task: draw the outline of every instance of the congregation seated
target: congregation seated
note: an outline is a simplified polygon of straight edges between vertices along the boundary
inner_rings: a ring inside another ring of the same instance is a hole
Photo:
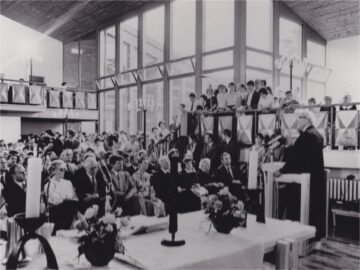
[[[219,154],[219,150],[217,145],[214,141],[214,137],[212,134],[208,133],[204,135],[204,146],[201,154],[201,158],[210,158],[208,159],[212,160],[211,167],[211,172],[214,172],[216,169],[219,163],[219,157],[218,159]]]

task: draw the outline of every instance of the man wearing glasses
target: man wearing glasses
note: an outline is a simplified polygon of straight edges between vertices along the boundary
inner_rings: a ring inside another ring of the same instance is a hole
[[[326,229],[326,183],[324,171],[323,148],[324,144],[324,140],[323,138],[313,125],[314,123],[314,114],[310,111],[303,111],[298,115],[297,125],[300,135],[295,142],[291,156],[282,169],[275,173],[275,176],[279,176],[283,173],[310,173],[310,195],[309,224],[316,227],[315,246],[318,247],[320,243],[321,238],[325,237]]]
[[[9,172],[12,177],[9,180],[4,187],[3,193],[7,206],[7,212],[9,218],[19,213],[25,212],[26,196],[26,170],[21,164],[16,164],[11,167]]]

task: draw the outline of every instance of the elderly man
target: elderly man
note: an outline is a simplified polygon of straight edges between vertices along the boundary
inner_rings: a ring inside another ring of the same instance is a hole
[[[220,182],[215,182],[214,178],[210,173],[211,164],[211,160],[207,158],[205,158],[200,160],[199,165],[198,178],[198,182],[199,184],[207,189],[209,194],[215,194],[220,188],[224,187],[224,184]]]
[[[106,189],[106,184],[102,174],[101,173],[98,168],[99,168],[98,162],[96,160],[93,156],[90,156],[84,160],[83,167],[77,170],[74,175],[74,182],[73,182],[80,205],[80,211],[83,212],[94,204],[99,204],[99,214],[104,213]]]
[[[304,111],[299,114],[297,123],[300,134],[293,147],[292,152],[293,153],[282,169],[274,174],[278,176],[284,173],[310,173],[310,204],[309,223],[316,227],[316,235],[315,240],[319,241],[321,238],[325,237],[326,227],[325,221],[326,217],[326,182],[324,172],[323,147],[323,138],[313,125],[314,121],[314,114],[310,111]]]
[[[24,167],[19,164],[14,164],[10,169],[9,173],[12,176],[9,180],[4,187],[3,191],[3,195],[5,199],[7,206],[7,213],[9,217],[11,217],[19,213],[25,212],[26,188],[26,171]]]
[[[170,161],[168,157],[166,156],[161,156],[159,159],[160,170],[153,175],[150,180],[151,185],[153,188],[155,192],[157,198],[161,199],[164,203],[166,209],[169,202],[170,188],[171,179],[170,170]]]
[[[125,214],[132,215],[146,214],[145,203],[142,197],[137,194],[137,190],[135,185],[129,173],[123,170],[124,166],[124,161],[123,157],[116,155],[112,155],[109,162],[111,167],[111,171],[110,171],[112,182],[112,190],[116,195],[118,207],[119,206],[123,208]]]

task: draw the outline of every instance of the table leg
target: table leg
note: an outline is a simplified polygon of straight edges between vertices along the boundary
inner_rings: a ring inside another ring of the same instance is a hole
[[[281,240],[277,242],[276,247],[276,256],[275,269],[290,269],[290,244],[289,242],[284,240]]]

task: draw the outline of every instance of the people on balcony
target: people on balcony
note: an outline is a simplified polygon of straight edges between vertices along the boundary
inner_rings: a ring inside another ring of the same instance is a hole
[[[357,109],[356,105],[352,105],[350,104],[352,101],[352,96],[348,94],[347,94],[343,97],[343,101],[344,105],[340,106],[339,110],[341,111],[348,110],[355,110]]]
[[[290,112],[294,112],[296,107],[298,107],[300,105],[298,101],[293,98],[293,95],[291,90],[285,92],[285,97],[282,101],[281,105],[280,105],[283,110],[284,108],[284,111],[289,113]]]
[[[212,85],[208,85],[210,86],[206,89],[206,94],[207,98],[206,105],[204,107],[205,110],[208,111],[214,111],[217,107],[217,99],[215,95],[214,96],[214,91],[212,87]]]
[[[224,111],[228,110],[228,91],[225,85],[221,84],[218,87],[219,94],[218,92],[217,97],[217,111]]]
[[[190,112],[194,113],[196,110],[196,108],[198,104],[198,102],[197,102],[195,93],[190,93],[189,95],[190,103],[189,112]]]
[[[251,80],[247,82],[248,92],[246,103],[246,108],[249,109],[257,109],[259,101],[260,95],[259,97],[259,93],[255,90],[255,85],[253,81]]]
[[[259,94],[260,96],[258,104],[258,109],[262,110],[263,111],[268,111],[272,109],[274,105],[274,99],[272,95],[268,93],[270,92],[264,87],[259,90]]]

